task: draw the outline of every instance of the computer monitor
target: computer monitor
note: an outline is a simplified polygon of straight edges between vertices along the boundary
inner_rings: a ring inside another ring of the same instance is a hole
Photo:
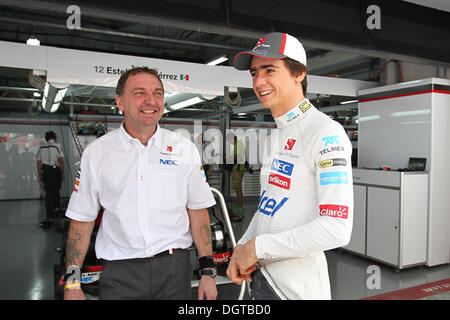
[[[409,170],[414,171],[425,171],[426,163],[427,158],[420,158],[410,157],[409,159],[408,168]]]

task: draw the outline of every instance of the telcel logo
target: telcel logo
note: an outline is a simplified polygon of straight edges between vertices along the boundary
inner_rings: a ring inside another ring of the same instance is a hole
[[[281,160],[275,159],[274,158],[271,169],[283,174],[290,176],[291,176],[294,166],[293,164]]]
[[[167,165],[178,166],[177,161],[175,160],[170,160],[160,159],[160,164]]]
[[[329,204],[325,204],[327,205],[319,205],[319,212],[320,216],[328,216],[336,218],[348,219],[348,206],[335,205]]]
[[[266,191],[264,190],[260,197],[259,206],[258,208],[260,212],[266,215],[270,216],[274,216],[277,211],[282,207],[289,198],[285,197],[280,201],[278,202],[274,199],[267,196],[265,196]]]
[[[321,140],[325,141],[325,146],[327,146],[329,144],[339,144],[338,140],[338,136],[328,136],[330,137],[326,137]]]

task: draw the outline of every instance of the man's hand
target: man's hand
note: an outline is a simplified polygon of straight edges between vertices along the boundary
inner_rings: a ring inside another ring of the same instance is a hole
[[[65,289],[64,296],[64,300],[86,300],[86,298],[84,292],[80,289],[82,288],[67,288],[69,289]]]
[[[227,275],[231,281],[239,285],[243,283],[241,282],[245,280],[252,282],[251,273],[257,269],[256,264],[258,260],[256,256],[255,245],[255,238],[252,238],[250,241],[243,245],[237,245],[234,250],[232,257],[227,270]]]
[[[203,275],[200,280],[198,288],[198,300],[216,300],[217,296],[217,290],[214,278],[208,275]]]

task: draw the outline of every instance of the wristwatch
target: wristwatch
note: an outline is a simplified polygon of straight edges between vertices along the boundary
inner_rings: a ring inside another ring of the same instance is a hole
[[[212,268],[216,267],[216,263],[215,265],[213,256],[205,256],[200,258],[199,257],[198,263],[199,261],[199,268],[201,269],[208,268]]]
[[[201,277],[203,275],[208,275],[214,278],[215,278],[217,274],[217,270],[215,266],[214,268],[206,269],[199,269],[199,276]]]

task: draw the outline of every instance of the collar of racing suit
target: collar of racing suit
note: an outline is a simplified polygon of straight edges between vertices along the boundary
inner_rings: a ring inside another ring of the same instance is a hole
[[[296,120],[300,119],[305,116],[308,110],[313,106],[309,101],[309,100],[305,98],[297,105],[285,114],[275,118],[275,122],[276,122],[278,128],[281,129],[286,127],[292,124]]]

